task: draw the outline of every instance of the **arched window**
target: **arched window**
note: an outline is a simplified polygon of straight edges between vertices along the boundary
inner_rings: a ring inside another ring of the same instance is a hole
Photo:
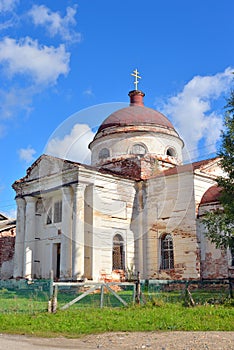
[[[173,244],[173,240],[171,235],[170,234],[166,234],[162,236],[161,241],[161,269],[173,269],[174,267],[174,263]]]
[[[146,146],[143,144],[134,144],[132,147],[131,153],[134,154],[138,155],[142,155],[146,154],[147,150],[146,151]]]
[[[125,262],[124,245],[124,241],[121,235],[120,234],[116,234],[113,239],[113,251],[112,256],[113,254],[113,264],[112,268],[113,270],[117,270],[119,269],[124,270],[125,266]]]
[[[107,148],[103,148],[99,153],[99,159],[104,159],[109,157],[110,156],[110,152]]]
[[[174,157],[176,157],[176,152],[174,148],[170,147],[168,149],[167,147],[166,154],[166,155]]]

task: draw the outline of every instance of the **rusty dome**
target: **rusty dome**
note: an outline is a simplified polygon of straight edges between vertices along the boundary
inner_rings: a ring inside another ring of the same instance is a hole
[[[130,99],[130,103],[129,107],[123,108],[114,112],[103,121],[99,128],[97,134],[105,129],[112,127],[118,127],[148,125],[166,127],[164,128],[174,129],[172,123],[161,113],[153,109],[144,106],[143,99],[145,95],[142,91],[138,90],[134,90],[129,92]]]
[[[219,201],[221,194],[222,188],[219,187],[215,185],[213,186],[211,186],[203,195],[201,200],[200,205],[203,205],[216,202],[220,202]]]

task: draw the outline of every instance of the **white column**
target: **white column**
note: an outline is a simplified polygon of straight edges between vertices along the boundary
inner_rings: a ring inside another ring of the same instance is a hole
[[[33,255],[34,251],[35,235],[35,229],[36,231],[35,222],[35,210],[37,198],[26,196],[25,198],[26,202],[25,223],[25,231],[24,252],[24,277],[30,279],[33,277]]]
[[[73,217],[72,240],[72,273],[73,279],[81,279],[84,275],[84,192],[87,185],[81,184],[77,184],[73,186],[74,193],[73,204]]]
[[[61,257],[60,278],[65,280],[72,278],[72,214],[73,208],[72,193],[72,189],[69,185],[69,187],[63,187],[62,206],[62,225],[61,248]]]
[[[144,233],[143,230],[143,226],[142,222],[143,222],[142,216],[143,218],[142,211],[141,209],[138,213],[138,230],[137,232],[138,236],[136,241],[137,249],[137,269],[138,271],[136,272],[140,272],[141,278],[143,277],[143,266],[144,266],[143,262],[144,256],[143,247],[144,249],[143,240]]]
[[[18,197],[17,199],[16,197],[17,209],[16,231],[15,249],[14,258],[14,278],[21,277],[23,277],[24,265],[24,250],[25,228],[25,206],[26,204],[24,198],[20,197]]]

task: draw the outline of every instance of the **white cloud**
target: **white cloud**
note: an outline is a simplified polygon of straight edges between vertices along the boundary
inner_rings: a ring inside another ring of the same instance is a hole
[[[194,158],[199,155],[198,145],[202,140],[207,148],[205,153],[210,153],[216,151],[216,142],[218,141],[223,122],[222,115],[212,110],[212,102],[213,102],[222,96],[221,95],[229,90],[233,79],[232,70],[229,66],[224,72],[216,74],[212,76],[196,76],[185,85],[182,91],[175,96],[170,97],[166,104],[165,102],[162,107],[162,112],[169,117],[185,142],[187,149],[193,151],[190,157]],[[203,149],[200,154],[205,152]]]
[[[31,146],[26,147],[28,148],[22,148],[18,151],[20,159],[21,160],[26,161],[24,162],[29,163],[33,161],[34,159],[33,155],[37,153],[36,152]]]
[[[75,16],[76,14],[77,6],[71,7],[67,7],[66,14],[63,18],[58,12],[53,12],[47,7],[43,5],[39,6],[35,4],[29,12],[29,14],[32,18],[35,25],[44,26],[47,30],[50,36],[53,37],[59,35],[63,40],[73,42],[79,42],[81,39],[81,34],[72,29],[76,24]]]
[[[58,78],[61,74],[66,75],[69,70],[69,64],[70,54],[65,51],[64,45],[60,45],[58,48],[45,46],[40,46],[36,40],[35,41],[28,37],[22,39],[18,42],[14,39],[6,37],[0,42],[0,63],[5,64],[6,72],[11,76],[18,74],[28,75],[38,84],[55,84]]]
[[[15,7],[18,4],[19,0],[0,0],[0,12],[5,12],[12,11]]]
[[[91,152],[88,148],[89,143],[93,140],[94,134],[90,128],[87,124],[75,124],[72,129],[70,133],[61,138],[56,137],[51,139],[48,143],[46,148],[45,153],[65,159],[69,159],[70,160],[87,164],[90,163]]]

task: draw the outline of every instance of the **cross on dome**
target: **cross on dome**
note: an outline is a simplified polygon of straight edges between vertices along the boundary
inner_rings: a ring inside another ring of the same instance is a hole
[[[135,86],[135,90],[138,90],[138,86],[139,80],[137,79],[141,79],[141,76],[139,76],[139,73],[137,69],[135,69],[131,75],[135,77],[135,81],[134,82]]]

